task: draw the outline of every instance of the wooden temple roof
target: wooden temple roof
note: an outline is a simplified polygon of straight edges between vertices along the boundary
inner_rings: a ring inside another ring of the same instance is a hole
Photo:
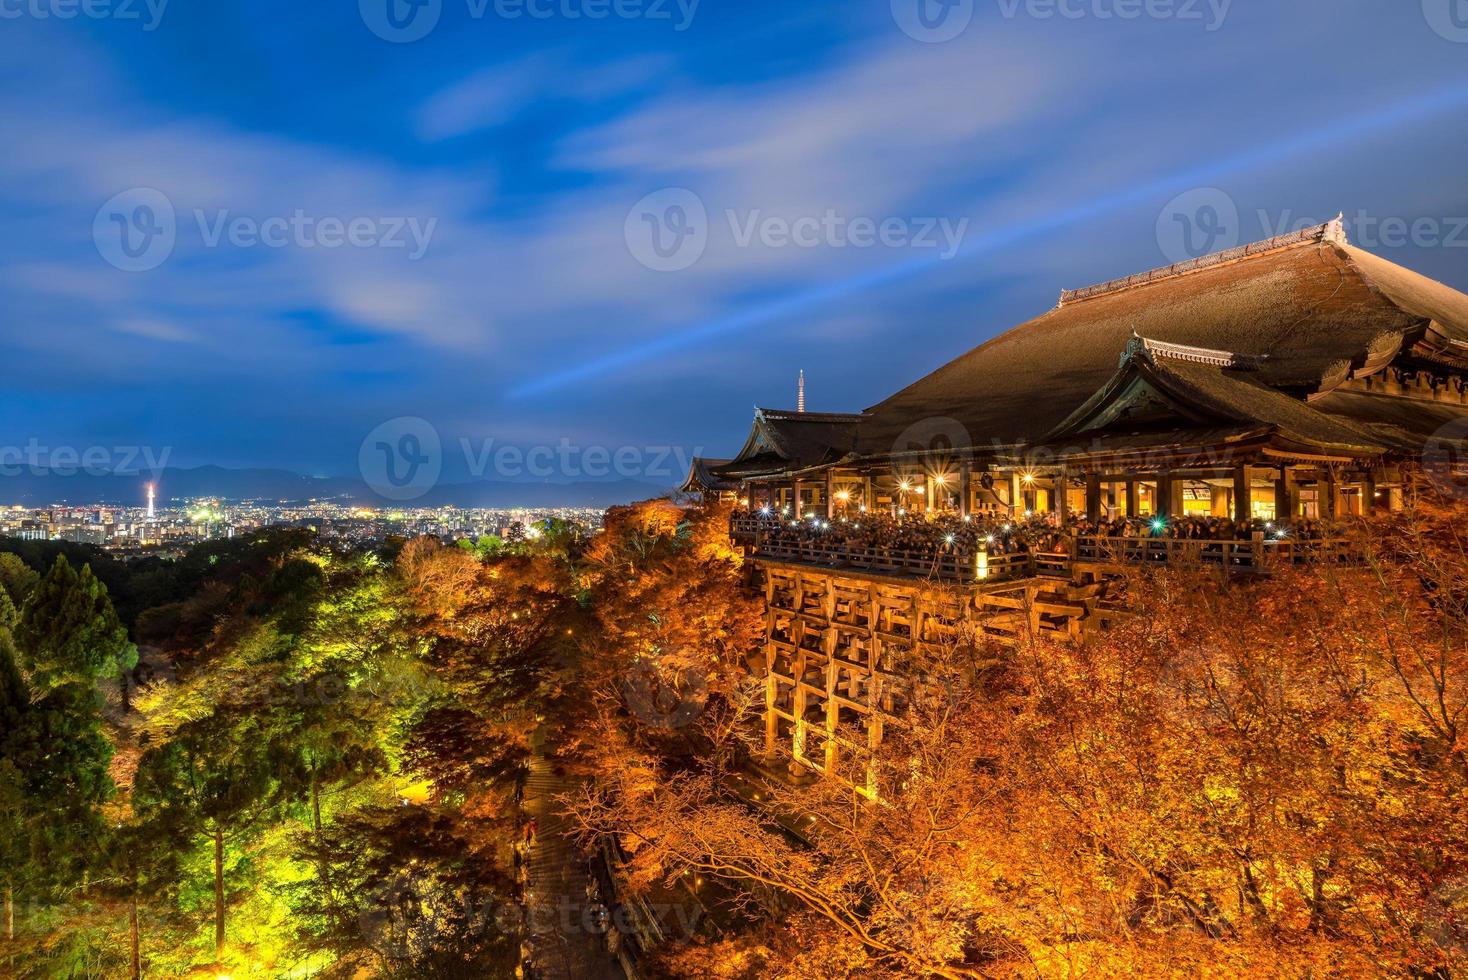
[[[680,489],[682,493],[730,492],[739,490],[739,480],[718,476],[713,472],[716,468],[729,465],[733,460],[701,457],[694,457],[691,462],[689,474]]]
[[[854,457],[876,460],[898,453],[915,426],[938,427],[954,449],[1043,444],[1117,379],[1118,359],[1140,335],[1153,347],[1147,366],[1174,394],[1207,408],[1196,421],[1197,435],[1265,428],[1357,455],[1415,451],[1445,424],[1468,417],[1468,403],[1418,402],[1354,393],[1354,386],[1392,366],[1441,374],[1468,372],[1468,295],[1349,245],[1338,221],[1199,260],[1064,294],[1056,308],[977,347],[859,414],[818,416],[758,410],[749,442],[726,474],[757,454],[777,455],[794,471]],[[1226,365],[1167,353],[1169,347],[1234,357]]]

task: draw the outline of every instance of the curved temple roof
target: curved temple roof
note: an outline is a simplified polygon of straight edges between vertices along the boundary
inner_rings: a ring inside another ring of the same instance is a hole
[[[759,411],[746,449],[725,473],[769,449],[792,470],[857,456],[879,458],[898,452],[915,425],[940,428],[955,448],[985,449],[1043,442],[1116,378],[1119,358],[1139,335],[1149,340],[1152,368],[1201,397],[1253,416],[1255,422],[1359,453],[1420,449],[1425,437],[1446,422],[1468,417],[1468,402],[1420,404],[1435,425],[1412,419],[1412,401],[1360,393],[1360,381],[1390,366],[1440,375],[1468,373],[1468,295],[1349,245],[1338,222],[1064,295],[1057,307],[975,348],[858,415],[815,416]],[[1191,350],[1233,359],[1226,365],[1177,353]]]

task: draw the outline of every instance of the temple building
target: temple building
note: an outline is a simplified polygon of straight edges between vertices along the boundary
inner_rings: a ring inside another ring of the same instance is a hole
[[[797,772],[836,774],[875,745],[911,690],[908,666],[916,649],[937,654],[963,632],[1015,644],[1027,633],[1079,639],[1126,614],[1121,566],[1152,563],[1207,568],[1226,574],[1266,574],[1280,562],[1350,561],[1350,541],[1335,532],[1349,520],[1409,506],[1418,476],[1468,485],[1468,296],[1350,245],[1337,222],[1062,295],[1056,308],[970,351],[870,408],[852,414],[761,409],[734,459],[697,461],[684,488],[739,501],[730,533],[750,551],[753,584],[764,594],[767,628],[764,648],[748,665],[765,686],[765,755]]]
[[[758,409],[745,445],[729,463],[708,465],[706,479],[738,486],[753,508],[832,518],[867,510],[1055,515],[1057,519],[1196,514],[1252,519],[1334,518],[1401,506],[1404,472],[1434,446],[1456,447],[1468,431],[1468,296],[1350,245],[1339,222],[1062,295],[1056,308],[974,349],[867,410],[846,414]]]

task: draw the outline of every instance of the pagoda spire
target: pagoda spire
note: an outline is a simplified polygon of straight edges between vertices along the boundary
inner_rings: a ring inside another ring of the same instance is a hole
[[[797,413],[805,413],[805,376],[802,368],[799,373],[798,382],[797,405]]]

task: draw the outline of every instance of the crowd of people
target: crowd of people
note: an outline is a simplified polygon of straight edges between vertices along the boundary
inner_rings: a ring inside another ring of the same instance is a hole
[[[1194,515],[1172,518],[1148,517],[1124,518],[1096,521],[1083,518],[1072,521],[1070,526],[1073,534],[1118,538],[1156,538],[1178,540],[1243,541],[1254,540],[1320,540],[1330,536],[1330,526],[1324,522],[1308,518],[1298,518],[1288,524],[1258,518],[1248,521],[1239,521],[1232,518]]]
[[[735,517],[756,519],[763,542],[773,547],[817,544],[832,551],[905,551],[918,553],[971,555],[983,550],[995,555],[1042,553],[1068,554],[1075,536],[1224,541],[1275,540],[1319,540],[1331,535],[1327,523],[1302,517],[1286,525],[1261,519],[1243,522],[1224,517],[1193,515],[1170,518],[1152,516],[1095,520],[1075,518],[1062,528],[1057,514],[1036,514],[1017,519],[997,514],[981,514],[962,517],[952,513],[918,514],[863,513],[827,518],[822,513],[798,518],[766,508],[752,512],[738,512]]]
[[[833,550],[863,551],[870,550],[970,555],[982,550],[998,555],[1054,551],[1065,536],[1051,515],[1035,515],[1019,520],[993,515],[975,515],[965,519],[953,514],[908,514],[866,513],[829,519],[819,515],[796,520],[788,516],[756,512],[752,516],[760,520],[762,540],[771,545],[819,544]]]

